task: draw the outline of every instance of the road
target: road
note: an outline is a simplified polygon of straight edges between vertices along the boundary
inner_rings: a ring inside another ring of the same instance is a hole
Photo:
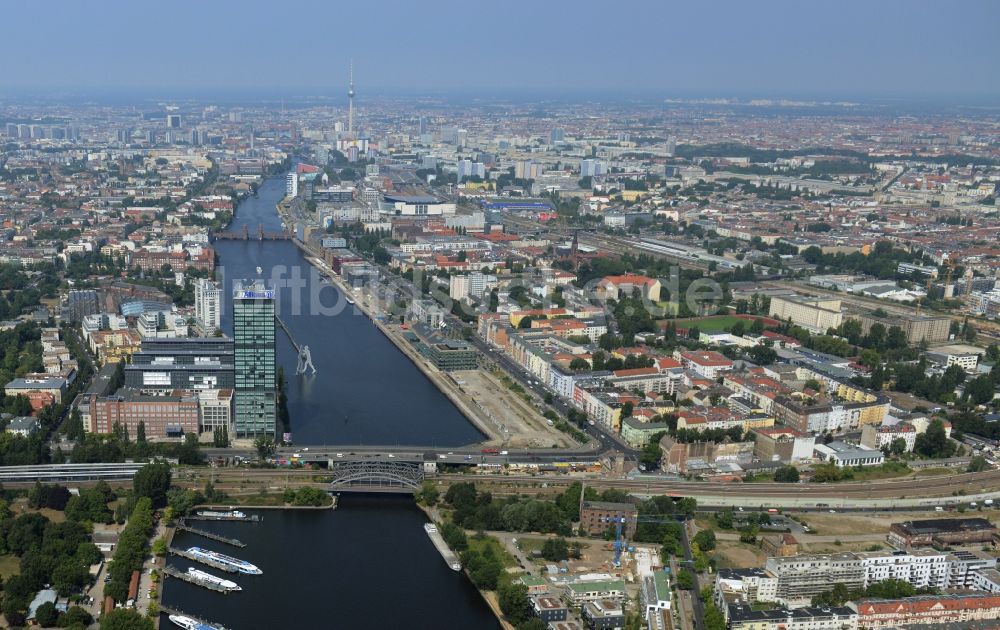
[[[705,626],[704,621],[704,605],[700,597],[701,587],[698,573],[694,570],[693,561],[693,556],[688,531],[688,522],[685,522],[681,529],[682,535],[682,542],[685,558],[685,563],[690,570],[694,578],[693,587],[690,591],[690,597],[689,601],[694,613],[695,628],[698,630],[704,630]]]

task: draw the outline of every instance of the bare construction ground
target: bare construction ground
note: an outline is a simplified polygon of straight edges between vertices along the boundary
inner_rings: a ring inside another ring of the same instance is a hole
[[[536,407],[508,388],[490,373],[480,370],[462,370],[449,373],[461,388],[488,417],[499,420],[509,431],[510,438],[507,446],[514,448],[542,448],[575,446],[576,444],[570,437],[549,424]]]
[[[893,512],[873,514],[829,513],[800,513],[796,515],[811,528],[813,536],[837,536],[888,535],[891,523],[911,520],[983,517],[992,522],[997,521],[995,511],[991,510],[976,511],[969,510],[963,513],[957,511],[947,512]]]

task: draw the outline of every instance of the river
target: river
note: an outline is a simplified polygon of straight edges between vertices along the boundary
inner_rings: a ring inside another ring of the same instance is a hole
[[[172,543],[177,547],[201,546],[243,559],[260,567],[263,575],[233,575],[171,556],[169,563],[185,571],[191,565],[236,582],[244,590],[224,595],[169,577],[163,593],[163,604],[235,630],[341,628],[441,628],[493,630],[501,626],[465,574],[450,570],[422,528],[427,519],[408,497],[385,495],[343,495],[337,510],[260,510],[263,519],[260,523],[196,522],[198,527],[236,538],[248,545],[240,549],[180,531]],[[160,628],[174,628],[164,615]]]
[[[374,444],[383,445],[458,446],[479,441],[483,436],[454,405],[367,318],[348,306],[335,315],[311,314],[308,296],[315,290],[324,305],[331,308],[342,298],[334,287],[326,284],[313,285],[312,269],[297,246],[289,241],[219,241],[214,243],[220,258],[220,277],[225,281],[223,329],[231,335],[231,283],[236,279],[259,277],[255,268],[261,267],[260,277],[271,279],[277,267],[280,277],[301,277],[304,281],[302,306],[296,313],[290,287],[280,290],[278,312],[299,344],[308,345],[317,371],[316,376],[295,376],[297,355],[286,335],[278,328],[278,360],[286,375],[291,430],[296,444]],[[248,197],[240,203],[230,230],[241,231],[245,224],[254,235],[259,224],[266,231],[281,231],[281,221],[275,205],[285,195],[284,178],[270,178],[263,183],[257,197]]]
[[[262,569],[263,575],[234,577],[244,590],[225,596],[176,579],[168,579],[163,594],[163,603],[235,630],[302,628],[499,628],[497,620],[464,574],[450,570],[422,528],[427,519],[409,497],[386,495],[342,495],[337,510],[261,510],[262,523],[197,522],[197,526],[241,539],[248,547],[239,549],[179,531],[173,541],[176,547],[202,546],[248,560]],[[290,289],[279,293],[279,313],[299,344],[309,345],[317,375],[304,377],[295,376],[296,352],[284,332],[278,329],[278,359],[287,376],[290,418],[296,444],[397,444],[456,446],[479,441],[482,436],[444,395],[365,317],[347,309],[333,316],[309,314],[308,304],[297,315],[290,306]],[[256,267],[261,267],[261,277],[269,279],[275,266],[298,267],[308,284],[311,270],[300,250],[290,241],[217,241],[226,303],[223,328],[231,334],[230,291],[233,279],[257,277]],[[263,183],[258,196],[242,200],[230,230],[239,231],[246,225],[253,234],[260,223],[266,231],[279,231],[282,225],[275,206],[284,194],[284,179],[272,178]],[[328,306],[341,298],[332,286],[322,285],[321,297]],[[184,570],[193,563],[171,556],[170,563]],[[215,569],[199,567],[219,576],[231,577]],[[173,627],[164,615],[160,627]]]

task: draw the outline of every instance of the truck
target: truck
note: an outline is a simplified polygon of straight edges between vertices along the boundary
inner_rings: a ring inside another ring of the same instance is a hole
[[[484,454],[499,454],[500,450],[498,448],[494,447],[487,447],[480,450]]]

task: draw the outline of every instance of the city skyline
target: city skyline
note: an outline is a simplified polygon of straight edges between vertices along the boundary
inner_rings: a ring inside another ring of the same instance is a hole
[[[18,29],[8,35],[8,49],[18,51],[18,62],[7,68],[5,97],[22,93],[227,93],[342,96],[353,58],[359,102],[378,93],[496,95],[516,89],[519,95],[601,98],[727,96],[851,99],[894,98],[994,102],[999,95],[990,61],[1000,56],[1000,44],[989,30],[998,9],[992,3],[965,1],[935,12],[933,20],[907,2],[841,3],[830,7],[781,2],[758,5],[724,2],[709,11],[702,7],[627,2],[615,10],[621,21],[600,32],[594,26],[602,22],[590,3],[530,5],[517,2],[500,14],[491,8],[435,3],[413,6],[400,2],[382,3],[376,8],[303,2],[289,19],[277,22],[266,12],[227,2],[203,6],[184,2],[151,20],[147,9],[121,2],[96,15],[92,8],[56,1],[55,7],[65,19],[47,22],[50,32],[43,39],[29,29]],[[190,22],[198,9],[196,23],[222,25],[223,37],[191,35]],[[12,23],[29,23],[39,16],[34,8],[10,6],[7,12]],[[267,33],[254,46],[239,40]],[[214,44],[235,37],[230,45]],[[94,46],[96,40],[115,44]]]

